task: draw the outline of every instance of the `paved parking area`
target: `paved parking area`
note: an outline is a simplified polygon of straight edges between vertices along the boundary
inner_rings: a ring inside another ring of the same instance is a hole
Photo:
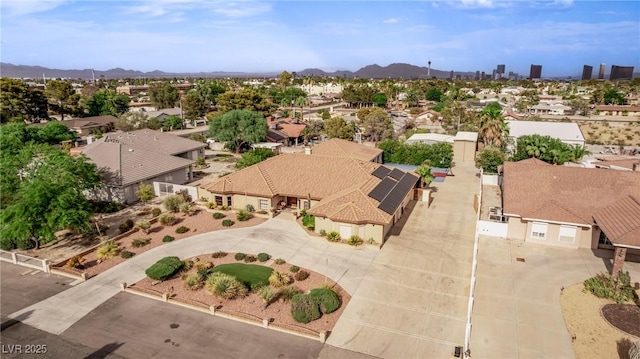
[[[448,177],[445,182],[432,185],[436,188],[432,205],[428,208],[426,202],[417,202],[402,228],[394,228],[395,234],[390,237],[377,256],[328,339],[327,344],[383,358],[450,358],[455,346],[464,344],[471,266],[476,222],[476,215],[473,208],[473,196],[478,192],[479,180],[475,175],[477,171],[472,164],[463,164],[454,167],[455,177]]]
[[[512,240],[480,236],[477,274],[470,346],[472,356],[480,358],[575,358],[574,354],[561,310],[560,303],[561,288],[578,283],[601,272],[607,272],[606,258],[611,258],[612,252],[601,250],[556,248]],[[626,262],[624,269],[630,272],[632,281],[640,281],[640,263]],[[524,263],[515,259],[523,257]]]

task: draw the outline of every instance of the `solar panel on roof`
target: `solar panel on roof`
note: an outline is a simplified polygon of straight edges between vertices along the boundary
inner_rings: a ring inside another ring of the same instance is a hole
[[[397,180],[399,180],[402,178],[405,173],[405,172],[399,169],[395,168],[396,169],[393,169],[389,175],[391,177]]]
[[[394,187],[398,183],[390,177],[385,177],[368,195],[378,201],[382,201],[389,193]]]
[[[380,179],[382,179],[386,177],[391,171],[389,168],[383,166],[379,166],[372,174],[372,175]]]
[[[401,203],[404,198],[409,190],[414,187],[418,179],[418,178],[408,173],[405,173],[398,183],[393,187],[389,193],[380,204],[378,208],[391,215],[393,214]]]

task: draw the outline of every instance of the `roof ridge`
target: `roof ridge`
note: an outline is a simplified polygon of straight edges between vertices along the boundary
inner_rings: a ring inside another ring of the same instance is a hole
[[[263,169],[262,162],[257,164],[257,167],[260,174],[265,183],[269,189],[269,192],[270,190],[272,196],[276,193],[275,189],[275,185],[272,180]]]
[[[357,190],[365,199],[375,210],[377,216],[378,216],[384,220],[384,216],[380,213],[381,211],[378,207],[373,201],[375,200],[367,194],[362,191],[362,186],[360,186]]]

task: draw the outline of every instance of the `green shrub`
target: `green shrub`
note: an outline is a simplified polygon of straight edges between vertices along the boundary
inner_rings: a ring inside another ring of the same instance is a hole
[[[185,202],[180,205],[180,211],[184,214],[190,216],[194,213],[194,212],[193,208],[191,204]]]
[[[630,277],[628,272],[619,274],[616,280],[609,273],[602,273],[595,276],[584,281],[585,290],[590,292],[596,296],[602,298],[613,299],[616,303],[621,304],[630,300],[636,299],[637,296],[634,289],[630,283]]]
[[[212,258],[221,258],[226,256],[228,254],[225,252],[221,251],[217,251],[212,254]]]
[[[324,287],[319,288],[315,288],[310,291],[309,295],[317,304],[322,312],[322,313],[327,314],[332,313],[340,307],[340,299],[338,295],[332,289]]]
[[[280,265],[285,264],[286,262],[285,260],[281,258],[278,258],[274,260],[274,263]]]
[[[113,258],[117,256],[119,252],[118,244],[114,241],[113,240],[109,240],[97,248],[97,255],[98,259],[103,260]]]
[[[154,217],[159,217],[162,212],[162,210],[158,207],[153,207],[151,210],[151,216]]]
[[[309,273],[309,272],[303,270],[296,273],[295,272],[294,279],[297,281],[302,281],[308,278],[310,274]]]
[[[341,238],[338,232],[334,231],[330,231],[326,236],[327,240],[331,242],[338,242],[342,239]]]
[[[315,216],[309,215],[304,215],[302,222],[304,226],[312,230],[315,228]]]
[[[120,254],[121,257],[125,259],[127,259],[131,258],[135,255],[134,253],[129,251],[123,250]]]
[[[322,229],[319,232],[319,233],[321,237],[325,237],[327,234],[326,230]]]
[[[173,213],[164,213],[159,216],[158,220],[162,225],[167,226],[171,226],[173,225],[178,221]]]
[[[214,267],[212,262],[200,261],[195,263],[195,267],[197,271],[203,270],[208,270]]]
[[[246,210],[245,210],[242,209],[237,212],[236,217],[237,220],[243,222],[241,221],[246,221],[253,217],[253,215],[249,212]]]
[[[257,255],[257,259],[261,262],[265,262],[267,261],[272,257],[269,254],[265,253],[260,253]]]
[[[301,269],[298,266],[294,265],[293,264],[290,268],[290,271],[293,273],[295,273],[299,271]]]
[[[186,272],[187,271],[189,271],[194,265],[194,261],[190,260],[185,260],[184,262],[183,260],[183,265],[181,269]]]
[[[137,239],[133,239],[131,243],[132,247],[137,248],[139,248],[145,246],[149,244],[151,239],[149,238],[135,238]]]
[[[142,219],[135,222],[135,227],[141,230],[142,231],[146,234],[148,234],[151,226],[151,224],[148,220]]]
[[[185,265],[178,257],[172,256],[164,257],[148,268],[146,269],[145,273],[150,279],[156,280],[163,281],[171,277],[179,270]]]
[[[229,206],[225,205],[222,205],[220,208],[221,210],[226,211],[230,209]]]
[[[321,315],[318,305],[309,295],[302,294],[298,294],[293,297],[291,307],[291,313],[293,317],[297,322],[306,324],[312,321],[319,319]]]
[[[181,234],[185,233],[189,231],[189,228],[185,226],[181,226],[176,229],[176,233]]]
[[[307,216],[307,212],[306,209],[302,209],[300,212],[300,215],[303,217]]]
[[[232,220],[226,219],[222,221],[222,225],[225,227],[229,227],[233,225],[235,223]]]
[[[212,216],[213,216],[214,219],[221,219],[227,216],[224,213],[220,212],[214,212]]]
[[[277,294],[271,288],[267,286],[264,286],[258,289],[253,289],[252,287],[252,291],[257,293],[259,297],[263,300],[263,305],[262,309],[266,309],[271,302],[276,298]]]
[[[269,278],[269,282],[273,287],[278,288],[285,286],[291,283],[292,281],[291,277],[288,275],[284,273],[280,272],[274,270],[271,274]]]
[[[239,252],[240,253],[236,253],[234,257],[235,259],[235,260],[239,261],[244,260],[244,259],[246,256],[246,254]]]
[[[354,246],[358,246],[363,244],[363,239],[361,238],[357,235],[351,235],[348,240],[348,244]]]
[[[244,258],[244,262],[248,263],[253,262],[254,262],[258,259],[254,256],[252,255],[248,255]]]
[[[214,209],[216,206],[215,202],[210,201],[206,203],[207,208],[212,209]]]
[[[175,238],[169,235],[165,235],[162,239],[162,242],[166,242],[165,243],[174,241],[175,239]]]
[[[126,233],[132,229],[133,229],[134,225],[134,224],[133,220],[129,219],[127,219],[127,220],[119,225],[119,230],[120,234]]]
[[[298,288],[294,286],[290,285],[286,285],[278,290],[277,295],[280,300],[284,302],[287,302],[291,300],[294,296],[302,293],[302,291]]]
[[[246,286],[236,278],[230,275],[219,272],[214,272],[207,278],[205,286],[207,291],[224,299],[233,299],[246,296],[248,292],[248,290]]]
[[[254,207],[252,204],[247,204],[245,207],[246,211],[250,213],[251,213],[255,212],[255,208]]]
[[[201,288],[202,284],[202,280],[201,276],[197,273],[196,273],[188,275],[185,279],[185,283],[188,288],[192,290],[197,290]]]
[[[168,195],[163,202],[164,205],[167,210],[175,213],[179,211],[181,204],[185,202],[183,197],[179,195]]]

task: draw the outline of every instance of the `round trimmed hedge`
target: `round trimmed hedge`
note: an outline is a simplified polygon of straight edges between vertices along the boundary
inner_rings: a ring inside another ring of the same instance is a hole
[[[340,307],[340,298],[331,288],[315,288],[310,291],[309,295],[319,306],[322,313],[327,314],[332,313]]]
[[[183,267],[184,263],[178,257],[172,256],[164,257],[148,268],[146,269],[145,273],[150,279],[162,281],[167,279],[174,275],[175,273]]]
[[[291,313],[293,317],[297,322],[306,324],[312,321],[319,319],[322,315],[319,309],[318,305],[315,300],[306,294],[298,294],[293,297],[291,307]]]

